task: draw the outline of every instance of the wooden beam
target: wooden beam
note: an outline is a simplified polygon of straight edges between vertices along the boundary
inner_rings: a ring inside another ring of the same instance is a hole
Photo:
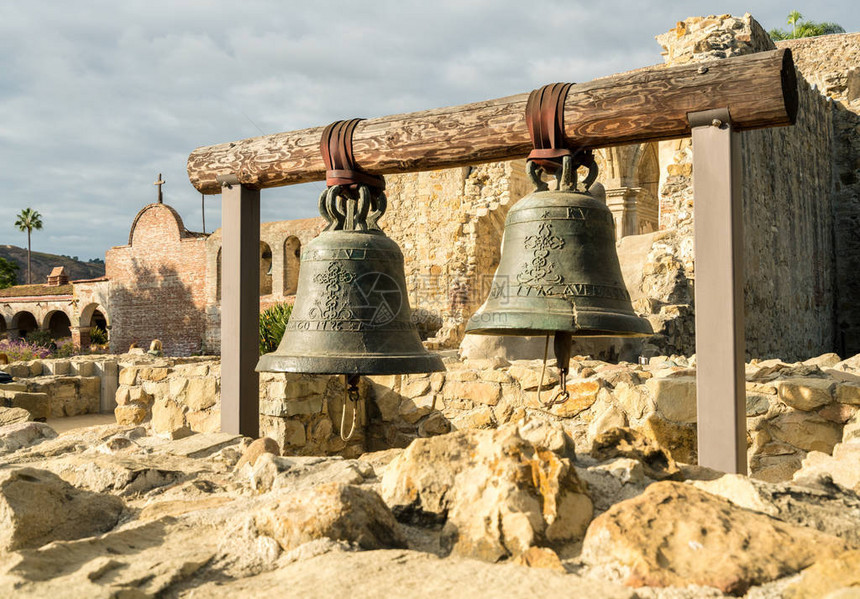
[[[671,67],[659,65],[571,86],[565,105],[565,136],[578,148],[593,148],[690,136],[688,113],[728,107],[735,131],[793,124],[798,110],[795,71],[790,50],[780,49],[721,60]],[[386,174],[448,168],[524,157],[531,148],[524,116],[528,93],[479,103],[364,120],[354,132],[354,155],[359,166],[373,173]],[[203,194],[221,193],[217,176],[236,175],[241,184],[258,189],[324,180],[324,165],[318,148],[323,126],[199,148],[190,154],[187,166],[190,182]]]

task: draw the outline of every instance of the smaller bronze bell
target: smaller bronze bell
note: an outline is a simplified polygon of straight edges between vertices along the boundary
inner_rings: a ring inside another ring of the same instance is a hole
[[[589,190],[598,172],[590,154],[580,154],[578,163],[572,155],[564,157],[557,190],[550,190],[540,178],[541,168],[531,161],[527,163],[528,172],[538,190],[518,201],[507,215],[502,242],[501,258],[491,286],[489,297],[468,323],[465,333],[497,335],[554,335],[554,349],[562,375],[567,374],[573,337],[611,336],[616,337],[647,336],[653,334],[650,323],[634,313],[629,294],[624,283],[615,247],[614,223],[600,185]],[[576,191],[576,166],[586,164],[591,169],[584,183],[585,192]]]
[[[276,351],[262,356],[257,367],[258,371],[356,375],[395,374],[441,371],[445,369],[441,359],[423,346],[409,306],[402,254],[397,244],[380,231],[377,221],[385,211],[386,199],[381,190],[374,194],[367,185],[360,186],[357,193],[351,193],[339,184],[325,190],[320,198],[320,211],[329,223],[327,229],[306,245],[302,252],[295,304],[283,337]]]

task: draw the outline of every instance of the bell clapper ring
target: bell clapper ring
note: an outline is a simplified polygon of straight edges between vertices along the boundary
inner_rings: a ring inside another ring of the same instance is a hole
[[[345,389],[340,428],[340,436],[343,441],[348,441],[353,437],[355,430],[357,418],[358,400],[358,389],[357,385],[358,375],[344,375],[344,389]],[[349,433],[345,435],[345,425],[347,405],[352,403],[353,413],[352,422]]]

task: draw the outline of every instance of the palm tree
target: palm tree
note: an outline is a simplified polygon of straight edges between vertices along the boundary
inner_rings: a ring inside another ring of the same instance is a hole
[[[31,234],[32,230],[41,230],[43,226],[40,213],[28,207],[20,212],[14,225],[22,232],[26,231],[28,236],[28,250],[27,273],[27,283],[31,285]]]
[[[803,17],[801,13],[796,10],[792,10],[789,14],[787,20],[787,24],[791,25],[793,29],[792,32],[792,37],[796,39],[797,37],[797,28],[798,24]]]
[[[839,24],[831,22],[817,22],[805,20],[799,11],[794,10],[789,13],[787,20],[787,24],[791,25],[792,29],[788,31],[780,29],[773,29],[768,32],[771,38],[775,41],[805,38],[838,33],[843,33],[846,31]]]

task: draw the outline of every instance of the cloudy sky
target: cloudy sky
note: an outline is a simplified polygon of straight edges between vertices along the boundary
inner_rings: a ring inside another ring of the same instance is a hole
[[[860,31],[860,14],[853,1],[705,1],[445,0],[287,1],[243,0],[46,2],[4,0],[0,5],[0,161],[3,179],[0,201],[0,244],[26,245],[26,235],[13,228],[15,214],[29,205],[43,214],[44,230],[33,235],[33,249],[88,258],[103,257],[108,247],[125,243],[135,211],[157,197],[152,182],[163,172],[165,200],[180,211],[188,228],[201,230],[201,199],[184,172],[187,156],[195,147],[328,123],[341,118],[378,116],[483,100],[527,91],[552,81],[580,81],[661,62],[660,49],[653,38],[687,16],[751,12],[767,29],[784,26],[786,14],[795,8],[812,20],[838,22],[848,31]],[[275,220],[313,216],[320,183],[264,191],[263,220]],[[206,230],[220,225],[220,196],[206,196]]]

